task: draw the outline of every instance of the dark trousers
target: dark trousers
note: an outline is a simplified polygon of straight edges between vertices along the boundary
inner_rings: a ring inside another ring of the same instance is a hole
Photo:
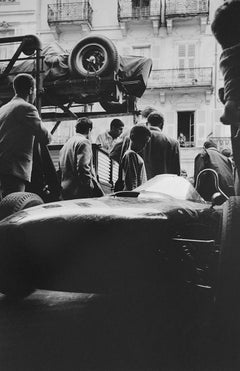
[[[0,174],[0,199],[4,198],[6,196],[11,193],[16,192],[23,192],[25,191],[26,181],[15,176],[11,175]]]

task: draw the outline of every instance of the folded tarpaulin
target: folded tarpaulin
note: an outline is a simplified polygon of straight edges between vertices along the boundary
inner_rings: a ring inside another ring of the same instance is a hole
[[[126,89],[129,94],[137,97],[141,97],[146,89],[148,79],[151,72],[152,66],[152,61],[150,58],[134,56],[120,56],[120,64],[119,73],[120,81],[139,81],[139,84],[127,85]]]

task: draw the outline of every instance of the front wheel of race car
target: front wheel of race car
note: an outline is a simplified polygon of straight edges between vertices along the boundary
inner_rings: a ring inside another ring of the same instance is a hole
[[[3,198],[3,199],[0,203],[0,220],[1,220],[14,213],[21,210],[31,207],[39,205],[44,203],[42,199],[37,195],[33,193],[27,192],[15,192],[10,194]]]
[[[233,329],[238,323],[240,326],[240,197],[235,196],[230,198],[225,203],[223,207],[222,227],[221,244],[219,266],[219,273],[217,282],[216,297],[216,301],[217,315],[220,319],[220,323],[225,325],[228,330]]]
[[[102,77],[111,75],[114,71],[117,72],[119,68],[120,62],[119,56],[116,48],[112,41],[106,37],[95,35],[97,36],[89,36],[84,38],[73,48],[71,53],[69,57],[69,68],[71,73],[76,76],[85,77],[97,76]]]

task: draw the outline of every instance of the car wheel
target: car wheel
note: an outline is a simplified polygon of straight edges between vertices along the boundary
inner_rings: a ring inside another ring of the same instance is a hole
[[[4,219],[6,217],[16,212],[33,206],[37,206],[38,205],[43,204],[43,200],[37,195],[33,193],[25,192],[15,192],[10,194],[3,198],[3,199],[0,203],[0,220]]]
[[[69,57],[69,68],[72,74],[82,77],[95,76],[107,76],[114,72],[114,71],[118,71],[120,62],[118,53],[116,48],[112,41],[106,37],[100,36],[89,36],[79,41],[72,50]]]
[[[4,294],[8,300],[15,301],[20,300],[34,292],[36,288],[34,275],[35,273],[29,253],[25,247],[25,236],[23,231],[19,230],[16,232],[12,232],[11,227],[7,230],[1,231],[0,258],[0,293]],[[10,234],[12,238],[8,238]]]
[[[225,203],[223,207],[222,228],[221,242],[219,266],[219,274],[216,289],[216,302],[217,314],[220,319],[220,323],[224,323],[229,329],[235,327],[236,321],[240,319],[239,315],[240,311],[240,235],[240,197],[235,196],[230,198]]]

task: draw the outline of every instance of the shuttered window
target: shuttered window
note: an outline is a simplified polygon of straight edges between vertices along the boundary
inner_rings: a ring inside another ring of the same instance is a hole
[[[192,44],[179,44],[178,47],[178,68],[182,69],[183,68],[193,68],[195,67],[196,51],[196,45],[191,43]]]

